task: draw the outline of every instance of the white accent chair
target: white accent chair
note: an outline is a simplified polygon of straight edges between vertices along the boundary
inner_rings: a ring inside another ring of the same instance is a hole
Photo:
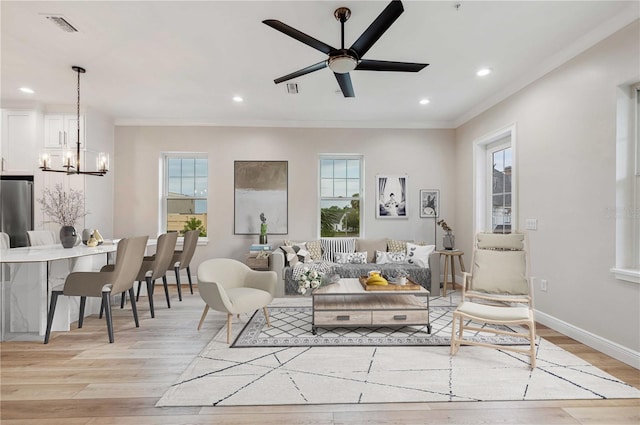
[[[232,319],[233,315],[252,312],[262,308],[269,327],[270,323],[267,306],[273,299],[277,281],[277,274],[272,271],[254,271],[242,262],[232,259],[208,259],[198,266],[197,274],[199,294],[206,304],[197,330],[200,330],[209,309],[227,313],[227,344],[231,343]]]
[[[33,246],[50,245],[56,244],[56,237],[54,232],[50,230],[38,230],[36,231],[27,231],[29,246]]]
[[[520,233],[506,234],[478,233],[471,261],[472,267],[471,273],[463,273],[462,301],[453,313],[451,347],[451,355],[455,355],[461,345],[474,345],[529,354],[531,370],[536,366],[535,328],[532,283],[529,273],[530,265],[526,236]],[[464,330],[474,332],[513,336],[528,340],[528,347],[499,345],[464,339]],[[490,326],[482,326],[478,324],[501,325],[525,325],[528,329],[528,333],[497,329]]]

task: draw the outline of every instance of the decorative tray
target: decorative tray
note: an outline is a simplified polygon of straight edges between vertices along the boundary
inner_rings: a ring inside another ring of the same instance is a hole
[[[367,285],[367,276],[360,276],[359,279],[360,283],[366,291],[401,291],[405,290],[410,291],[420,290],[421,286],[413,281],[409,278],[407,278],[407,283],[404,285],[400,285],[392,283],[391,282],[387,285]]]

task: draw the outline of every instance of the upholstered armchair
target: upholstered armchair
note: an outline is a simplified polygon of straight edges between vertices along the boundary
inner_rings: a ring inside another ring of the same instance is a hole
[[[232,328],[232,321],[233,315],[251,312],[262,308],[269,327],[270,325],[267,305],[273,300],[278,276],[272,271],[254,271],[243,263],[232,259],[211,259],[203,262],[199,265],[197,273],[199,294],[206,304],[197,330],[200,330],[209,309],[227,313],[227,343],[230,343]]]

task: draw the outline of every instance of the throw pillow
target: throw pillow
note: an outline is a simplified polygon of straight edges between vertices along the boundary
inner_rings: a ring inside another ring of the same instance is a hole
[[[399,264],[406,263],[406,252],[394,252],[380,251],[376,250],[376,264],[385,264],[392,263]]]
[[[283,252],[285,256],[285,266],[294,266],[299,263],[304,263],[309,262],[310,258],[309,254],[304,243],[300,244],[291,246],[281,246],[280,248]]]
[[[335,262],[334,253],[339,252],[344,252],[351,253],[355,252],[355,238],[321,238],[320,242],[322,247],[322,259],[326,261]]]
[[[365,264],[367,259],[367,252],[356,252],[352,253],[336,252],[334,256],[335,263],[340,264]]]
[[[301,245],[306,244],[306,250],[309,252],[311,260],[318,261],[322,260],[322,248],[319,240],[310,241],[304,242],[294,242],[290,240],[285,240],[283,245],[288,246]]]
[[[423,246],[411,243],[407,243],[407,259],[410,264],[414,264],[421,267],[425,268],[429,268],[429,257],[435,249],[435,245],[429,245]]]
[[[388,239],[387,242],[387,251],[392,252],[406,252],[407,241]]]

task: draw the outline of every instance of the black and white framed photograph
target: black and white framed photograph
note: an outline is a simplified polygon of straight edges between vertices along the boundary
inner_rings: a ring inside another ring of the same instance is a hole
[[[376,175],[376,197],[377,201],[376,218],[408,218],[407,185],[408,179],[408,175]]]
[[[234,161],[234,234],[260,234],[261,226],[265,222],[268,234],[288,234],[288,161]]]
[[[439,217],[439,211],[440,195],[439,190],[433,189],[421,189],[420,192],[420,217],[423,218],[435,217]]]

